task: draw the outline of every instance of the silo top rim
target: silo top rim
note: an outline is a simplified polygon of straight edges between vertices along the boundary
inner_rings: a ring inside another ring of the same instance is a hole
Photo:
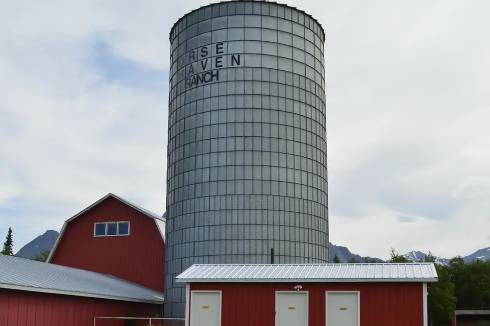
[[[308,13],[300,9],[284,4],[272,1],[260,0],[233,0],[229,1],[224,1],[216,2],[206,5],[202,6],[191,11],[181,17],[175,22],[170,31],[169,36],[170,41],[172,41],[172,34],[174,30],[180,21],[189,15],[204,8],[213,6],[224,3],[239,2],[244,2],[265,3],[274,4],[280,6],[286,7],[300,12],[307,16],[315,22],[320,28],[323,35],[323,39],[325,39],[325,30],[321,24],[318,20]]]

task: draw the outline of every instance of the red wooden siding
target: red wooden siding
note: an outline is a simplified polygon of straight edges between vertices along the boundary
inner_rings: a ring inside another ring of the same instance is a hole
[[[159,316],[161,309],[160,305],[87,298],[10,290],[0,289],[0,326],[92,326],[94,316],[130,316],[155,317]],[[123,326],[123,323],[119,321],[98,321],[96,326]]]
[[[50,262],[56,264],[78,268],[116,276],[162,292],[164,288],[164,242],[154,220],[114,198],[110,197],[80,216],[69,222]],[[107,222],[110,221],[130,221],[130,236],[98,237],[93,236],[95,222]]]
[[[423,326],[423,304],[422,295],[423,291],[421,283],[304,283],[302,291],[309,291],[309,326],[325,326],[325,291],[360,291],[360,314],[362,326]],[[191,283],[191,290],[222,290],[222,326],[269,326],[275,324],[275,291],[293,291],[296,284],[250,283]]]

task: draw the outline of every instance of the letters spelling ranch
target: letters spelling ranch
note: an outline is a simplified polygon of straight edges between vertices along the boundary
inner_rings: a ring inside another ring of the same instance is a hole
[[[241,66],[241,54],[225,54],[225,43],[221,42],[210,45],[202,46],[187,53],[187,59],[189,64],[186,68],[186,83],[187,87],[191,87],[215,81],[219,81],[219,75],[221,68]]]

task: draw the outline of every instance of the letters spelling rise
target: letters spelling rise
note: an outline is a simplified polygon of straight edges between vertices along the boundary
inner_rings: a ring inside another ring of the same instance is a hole
[[[225,55],[225,42],[219,42],[215,44],[203,46],[188,52],[187,59],[189,64],[186,68],[185,78],[187,87],[191,87],[215,81],[219,81],[219,73],[221,68],[239,66],[241,66],[241,58],[240,54]]]

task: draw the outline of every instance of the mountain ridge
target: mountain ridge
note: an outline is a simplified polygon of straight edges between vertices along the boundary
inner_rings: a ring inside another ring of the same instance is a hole
[[[57,231],[52,230],[48,230],[41,235],[40,235],[35,238],[18,250],[15,256],[30,259],[34,259],[40,256],[43,252],[51,250],[55,243],[59,235]]]
[[[382,259],[368,256],[364,257],[350,251],[347,247],[336,245],[329,243],[329,251],[330,255],[329,262],[334,262],[335,256],[343,263],[352,262],[362,263],[375,262],[385,262]],[[465,263],[470,263],[477,260],[490,261],[490,247],[477,250],[468,255],[462,257]],[[420,262],[425,260],[429,253],[413,250],[403,255],[409,262]],[[435,263],[443,265],[448,265],[451,259],[435,256]]]
[[[59,236],[59,232],[52,230],[48,230],[22,247],[15,255],[16,256],[30,259],[34,259],[40,256],[44,251],[48,250],[50,251]],[[351,262],[356,263],[381,263],[385,260],[376,257],[362,256],[356,253],[352,253],[348,247],[329,243],[329,249],[330,257],[329,262],[334,262],[336,256],[340,262],[345,263]],[[469,263],[477,260],[490,261],[490,247],[486,247],[478,250],[466,256],[462,257],[465,263]],[[417,262],[424,261],[428,254],[421,251],[414,250],[402,255],[412,262]],[[439,264],[446,265],[449,263],[450,259],[442,257],[436,257],[435,262]]]

